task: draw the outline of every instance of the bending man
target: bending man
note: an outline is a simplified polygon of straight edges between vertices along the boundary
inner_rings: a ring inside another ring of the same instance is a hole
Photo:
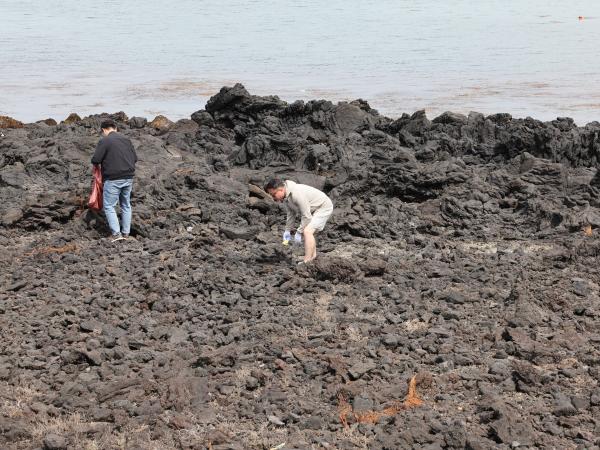
[[[288,242],[291,238],[291,230],[297,215],[301,215],[301,222],[296,231],[294,238],[296,243],[301,244],[303,235],[305,254],[304,259],[305,263],[316,258],[316,243],[314,233],[322,231],[333,210],[333,203],[327,195],[316,188],[289,180],[273,178],[265,186],[265,190],[276,202],[285,202],[287,213],[287,220],[283,239]]]

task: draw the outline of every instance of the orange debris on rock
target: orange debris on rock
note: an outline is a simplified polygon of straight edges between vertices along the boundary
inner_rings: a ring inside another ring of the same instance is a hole
[[[423,402],[418,396],[416,390],[416,375],[411,380],[409,384],[409,388],[407,397],[404,402],[405,407],[412,407],[421,405]]]
[[[348,421],[348,416],[352,415],[357,423],[366,423],[375,424],[383,417],[391,417],[403,410],[409,409],[423,404],[423,402],[418,396],[416,391],[417,379],[415,375],[410,380],[407,398],[402,402],[398,402],[380,411],[367,411],[359,413],[353,411],[352,407],[348,402],[345,396],[341,392],[338,396],[338,406],[340,421],[345,428],[349,428]]]
[[[352,412],[352,407],[347,401],[346,397],[340,393],[338,396],[338,403],[339,415],[340,421],[345,428],[348,428],[348,423],[347,418]]]
[[[42,254],[46,255],[55,253],[56,254],[63,254],[69,252],[77,252],[80,248],[75,244],[67,244],[60,247],[45,247],[36,249],[26,255],[27,256],[31,256],[35,255]]]

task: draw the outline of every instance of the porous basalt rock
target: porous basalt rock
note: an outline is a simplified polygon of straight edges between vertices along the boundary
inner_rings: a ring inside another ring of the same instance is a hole
[[[0,448],[271,448],[277,446],[355,448],[593,448],[598,445],[600,280],[597,273],[600,223],[599,122],[578,126],[565,117],[548,122],[497,115],[445,113],[431,121],[423,111],[392,119],[380,115],[363,100],[337,104],[324,100],[287,103],[274,96],[258,97],[239,85],[223,88],[200,110],[174,124],[164,118],[149,124],[121,112],[77,118],[69,125],[27,124],[22,128],[3,128],[0,145],[0,314],[4,329],[0,358]],[[104,216],[85,208],[91,180],[90,158],[98,141],[98,127],[105,118],[116,120],[119,130],[133,141],[139,157],[132,196],[133,216],[131,239],[110,243]],[[281,245],[286,211],[260,189],[271,176],[288,178],[323,189],[334,201],[334,213],[317,239],[317,260],[302,265],[303,245]]]

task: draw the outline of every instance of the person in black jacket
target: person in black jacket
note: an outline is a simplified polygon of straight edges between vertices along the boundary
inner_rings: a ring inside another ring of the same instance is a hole
[[[112,235],[112,242],[128,238],[130,232],[132,212],[130,200],[137,157],[134,147],[130,140],[122,134],[118,133],[116,123],[111,120],[106,120],[101,123],[101,133],[103,137],[98,144],[91,161],[95,165],[100,165],[103,177],[103,207]],[[115,209],[117,202],[121,205],[121,225],[119,221]]]

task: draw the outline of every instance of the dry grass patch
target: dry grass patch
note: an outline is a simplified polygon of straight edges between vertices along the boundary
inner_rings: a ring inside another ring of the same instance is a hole
[[[28,386],[10,386],[5,381],[0,387],[0,395],[2,398],[2,405],[0,408],[0,414],[6,417],[14,418],[25,417],[25,407],[31,404],[39,395],[38,391]]]
[[[128,427],[118,431],[114,430],[113,425],[105,422],[91,422],[79,413],[50,417],[46,412],[33,413],[30,408],[41,396],[40,391],[30,386],[12,386],[5,382],[0,385],[0,416],[18,421],[29,434],[29,438],[14,443],[13,448],[17,450],[40,447],[43,440],[49,434],[64,436],[69,443],[70,448],[86,450],[115,449],[126,449],[132,447],[132,438],[136,444],[143,443],[143,447],[149,450],[157,450],[177,447],[170,436],[160,441],[152,441],[149,427],[145,425],[139,425]]]
[[[402,323],[402,325],[405,329],[408,332],[410,332],[421,331],[426,329],[430,326],[425,322],[424,322],[419,319],[412,319]]]
[[[364,335],[360,328],[354,325],[349,325],[343,330],[346,336],[346,340],[349,342],[359,343],[368,340],[368,336]]]
[[[57,254],[72,253],[76,253],[79,251],[79,247],[75,244],[67,244],[58,247],[48,246],[37,248],[26,254],[27,257],[34,256],[42,254],[42,255]]]
[[[323,293],[316,298],[316,303],[314,308],[313,317],[317,320],[319,324],[329,329],[333,329],[332,316],[329,310],[329,305],[333,297],[330,293]]]

